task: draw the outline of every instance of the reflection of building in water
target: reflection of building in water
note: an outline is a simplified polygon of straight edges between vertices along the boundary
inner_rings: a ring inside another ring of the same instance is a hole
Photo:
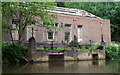
[[[75,66],[79,67],[77,66],[82,67],[87,67],[95,65],[101,66],[105,66],[106,65],[106,61],[104,60],[92,60],[88,61],[77,61],[69,62],[65,62],[65,67],[69,68],[68,67],[70,68],[70,66],[74,67],[72,66],[77,67]]]
[[[92,65],[98,65],[98,60],[93,60]]]
[[[53,62],[54,60],[54,62],[57,61],[64,61],[64,54],[62,53],[51,53],[53,54],[49,54],[49,61]]]
[[[49,70],[64,70],[64,62],[49,62],[48,65],[49,63],[49,68],[48,66]]]
[[[11,67],[8,67],[6,72],[5,70],[2,72],[7,73],[118,73],[118,64],[120,64],[116,61],[106,61],[108,62],[107,64],[105,60],[98,60],[98,64],[97,65],[93,65],[93,61],[92,60],[90,61],[80,61],[76,62],[78,61],[61,62],[49,62],[51,63],[47,62],[43,63],[38,63],[30,64],[14,67],[12,65],[12,70]]]
[[[98,66],[106,66],[106,60],[99,60],[98,62]]]
[[[65,70],[68,70],[70,72],[76,70],[78,70],[78,63],[80,62],[75,61],[71,61],[69,62],[65,62]]]

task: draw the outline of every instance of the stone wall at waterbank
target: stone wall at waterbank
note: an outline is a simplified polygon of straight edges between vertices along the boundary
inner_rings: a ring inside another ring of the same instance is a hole
[[[28,53],[31,53],[31,56],[30,57],[28,56],[25,57],[30,61],[32,60],[36,62],[39,61],[49,61],[49,54],[51,54],[54,53],[52,54],[56,53],[60,54],[61,52],[64,56],[64,61],[77,60],[89,60],[93,59],[93,55],[95,54],[98,55],[98,59],[105,59],[105,51],[103,50],[32,50]]]

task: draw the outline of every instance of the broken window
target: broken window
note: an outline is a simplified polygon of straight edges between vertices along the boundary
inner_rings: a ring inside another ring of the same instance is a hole
[[[58,23],[55,23],[55,27],[58,27]]]
[[[53,39],[53,32],[48,32],[48,39]]]
[[[61,25],[59,26],[64,27],[64,25],[61,21]]]
[[[13,19],[12,22],[12,24],[18,24],[19,23],[19,19]]]
[[[71,27],[71,24],[65,24],[65,27]]]
[[[65,40],[68,41],[69,40],[70,32],[65,32]]]
[[[82,28],[82,25],[78,25],[78,28]]]

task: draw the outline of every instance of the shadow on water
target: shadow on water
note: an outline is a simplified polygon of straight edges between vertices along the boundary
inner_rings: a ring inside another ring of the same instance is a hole
[[[64,62],[50,62],[48,63],[49,67],[48,66],[49,70],[58,70],[56,69],[60,70],[64,70],[64,65],[65,67]]]
[[[7,67],[9,66],[4,66],[3,64],[3,73],[118,73],[118,68],[119,64],[118,61],[114,61],[98,60],[92,60],[88,61],[74,61],[58,62],[52,62],[36,63],[23,65],[15,66],[16,67],[11,66]]]
[[[98,60],[94,60],[92,63],[92,65],[98,65],[99,61],[98,63]]]

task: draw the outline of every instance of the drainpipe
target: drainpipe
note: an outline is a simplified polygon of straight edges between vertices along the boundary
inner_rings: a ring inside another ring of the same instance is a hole
[[[101,44],[103,44],[104,45],[105,41],[104,43],[103,31],[102,27],[103,23],[104,22],[100,22],[101,30]]]
[[[76,29],[77,31],[76,26],[74,23],[74,22],[77,20],[73,19],[73,24],[74,28],[74,30],[73,28],[74,32],[73,36],[77,36],[76,35]],[[75,37],[73,37],[73,38],[74,38]]]
[[[101,43],[103,41],[103,37],[102,28],[102,24],[103,24],[101,20],[100,24],[101,28]]]
[[[105,50],[105,43],[103,35],[103,29],[102,28],[103,22],[101,20],[100,24],[101,28],[101,43],[103,46],[103,50]]]

